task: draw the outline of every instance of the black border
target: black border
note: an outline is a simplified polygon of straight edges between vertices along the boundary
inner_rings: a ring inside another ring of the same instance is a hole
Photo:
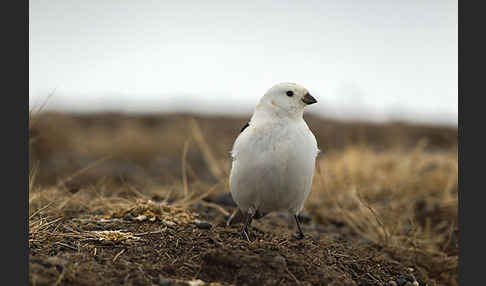
[[[486,145],[484,137],[484,104],[478,100],[484,97],[484,86],[474,85],[484,82],[484,53],[485,49],[484,40],[484,25],[480,20],[484,18],[483,11],[479,5],[476,7],[472,6],[470,1],[458,1],[458,117],[458,145],[459,197],[458,210],[459,232],[459,254],[458,285],[480,285],[484,284],[483,278],[484,270],[485,239],[483,234],[484,218],[484,201],[481,197],[484,187],[484,152],[480,152]],[[464,124],[466,116],[464,105],[465,94],[469,94],[468,103],[475,99],[479,101],[475,104],[469,104],[468,136],[464,138]],[[464,161],[466,151],[470,154],[468,158],[468,181],[464,180]],[[469,140],[465,148],[464,144],[467,137]],[[470,186],[466,189],[466,182]],[[477,110],[470,109],[475,106]],[[474,113],[474,117],[469,115]]]
[[[0,120],[2,127],[2,163],[3,167],[1,179],[2,203],[2,241],[3,251],[2,255],[5,265],[2,269],[2,284],[9,285],[28,285],[29,278],[28,215],[29,211],[28,202],[28,128],[29,108],[28,104],[29,64],[29,1],[12,1],[3,3],[0,24],[2,31],[2,78],[2,120]]]
[[[18,233],[24,233],[26,240],[17,239],[17,243],[21,244],[21,248],[18,253],[24,255],[18,255],[19,259],[19,268],[23,275],[19,275],[13,279],[15,284],[21,285],[24,280],[26,286],[29,282],[29,247],[28,243],[29,233],[29,178],[28,158],[29,152],[28,134],[29,118],[29,29],[29,13],[30,1],[20,1],[16,2],[21,10],[20,14],[17,18],[19,28],[18,35],[23,44],[18,47],[12,47],[18,50],[19,56],[13,59],[21,61],[21,72],[23,76],[19,85],[19,88],[26,97],[18,96],[22,104],[22,113],[18,113],[24,117],[18,121],[22,122],[23,128],[17,129],[18,137],[23,138],[22,144],[16,144],[17,148],[24,149],[20,151],[23,157],[16,159],[20,162],[24,162],[25,165],[19,168],[18,174],[24,174],[24,180],[20,179],[15,183],[24,182],[17,190],[10,190],[21,196],[22,201],[20,210],[25,210],[18,216],[24,220],[15,227],[19,228]],[[26,263],[24,265],[24,258]]]

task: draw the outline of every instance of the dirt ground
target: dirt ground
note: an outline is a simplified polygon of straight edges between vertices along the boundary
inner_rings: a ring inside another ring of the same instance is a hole
[[[292,236],[296,229],[295,222],[284,215],[276,213],[254,221],[250,230],[254,237],[249,242],[241,234],[242,224],[226,226],[225,221],[235,208],[228,191],[227,180],[230,160],[228,155],[231,145],[247,118],[229,118],[182,115],[66,114],[46,113],[31,119],[30,135],[29,252],[29,285],[388,285],[457,285],[458,244],[457,211],[457,128],[397,124],[379,124],[347,123],[312,117],[307,120],[324,154],[319,157],[312,191],[301,217],[305,238],[299,241]]]

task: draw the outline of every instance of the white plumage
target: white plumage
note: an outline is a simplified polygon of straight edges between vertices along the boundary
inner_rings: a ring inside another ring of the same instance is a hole
[[[310,191],[313,177],[316,157],[319,151],[315,137],[302,117],[305,106],[317,102],[304,87],[291,83],[279,83],[266,92],[255,109],[254,113],[249,122],[235,140],[231,154],[233,159],[230,177],[230,192],[239,209],[247,218],[243,232],[248,237],[247,225],[251,224],[252,217],[261,217],[271,212],[284,211],[294,216],[299,230],[299,238],[303,237],[297,216],[302,209]]]

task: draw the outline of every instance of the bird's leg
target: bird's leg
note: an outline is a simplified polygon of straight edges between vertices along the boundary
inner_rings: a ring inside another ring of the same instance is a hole
[[[298,230],[298,232],[293,236],[298,239],[302,239],[304,238],[304,234],[301,228],[301,227],[298,216],[296,213],[294,216],[297,226]]]
[[[250,209],[247,214],[247,216],[246,220],[245,225],[242,231],[242,234],[244,234],[247,240],[250,242],[249,234],[248,230],[248,226],[250,226],[254,216],[255,212]]]

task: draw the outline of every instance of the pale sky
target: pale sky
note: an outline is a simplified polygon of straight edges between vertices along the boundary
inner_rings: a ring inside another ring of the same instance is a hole
[[[458,36],[457,1],[442,0],[384,1],[159,1],[30,0],[30,15],[29,101],[31,108],[41,104],[54,89],[54,95],[49,99],[48,108],[82,111],[107,110],[164,112],[169,111],[193,111],[224,114],[250,114],[264,92],[278,82],[296,82],[307,88],[319,103],[309,107],[309,112],[337,118],[358,118],[373,120],[401,119],[416,122],[427,122],[457,125],[458,63]]]

